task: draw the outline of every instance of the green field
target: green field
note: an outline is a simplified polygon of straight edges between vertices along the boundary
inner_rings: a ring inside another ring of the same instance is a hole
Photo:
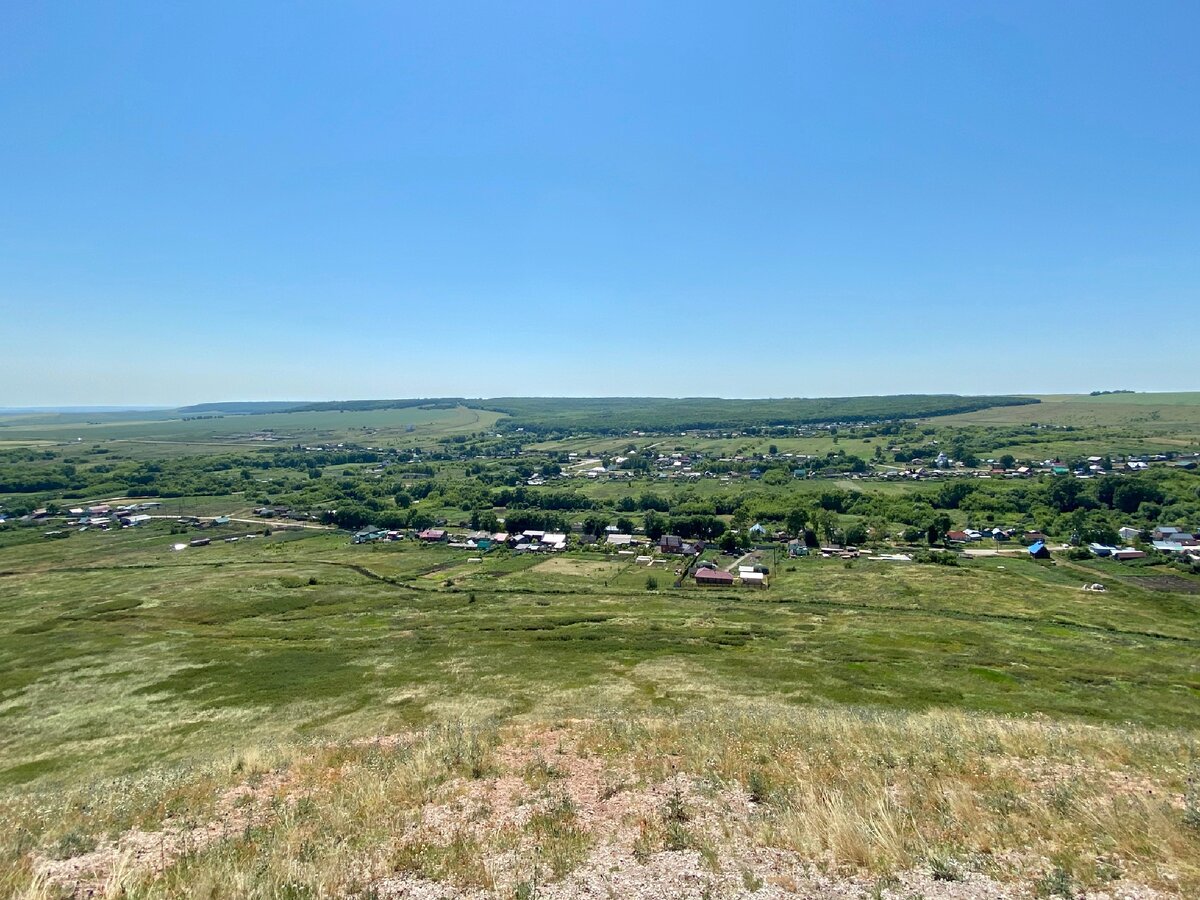
[[[993,478],[985,456],[1066,457],[1189,448],[1200,430],[1200,395],[1102,395],[902,422],[777,426],[739,433],[515,435],[498,413],[459,406],[263,412],[184,421],[176,414],[8,418],[0,428],[0,513],[0,793],[0,893],[41,898],[109,891],[109,896],[404,896],[407,890],[483,891],[485,896],[569,896],[595,889],[602,844],[622,876],[691,858],[715,896],[747,894],[760,877],[802,896],[824,896],[803,874],[817,868],[866,897],[934,896],[969,871],[998,896],[1048,896],[1049,884],[1101,890],[1124,877],[1181,898],[1200,890],[1200,809],[1195,748],[1200,740],[1200,572],[1158,555],[1130,565],[1057,552],[1052,562],[1033,562],[1017,542],[980,544],[1005,556],[947,555],[925,528],[993,524],[1046,529],[1056,547],[1076,529],[1101,536],[1121,525],[1200,520],[1200,475],[1162,458],[1144,473]],[[412,533],[435,522],[466,531],[474,520],[543,522],[543,530],[713,528],[708,557],[730,567],[749,548],[748,523],[781,531],[796,514],[821,542],[857,532],[867,553],[905,551],[922,562],[787,558],[784,542],[758,537],[770,587],[700,588],[667,556],[654,565],[578,543],[554,556],[420,544]],[[80,529],[67,506],[156,498],[152,522],[136,528]],[[980,456],[979,472],[896,481],[881,477],[944,447]],[[624,454],[644,462],[618,479],[570,477],[575,464]],[[368,522],[406,533],[398,542],[352,545],[349,533]],[[262,504],[300,511],[308,528],[253,513]],[[709,477],[674,478],[669,453],[682,453]],[[143,833],[159,841],[157,864],[134,852]],[[178,515],[243,519],[210,530]],[[211,545],[175,549],[205,535]]]
[[[0,417],[0,439],[8,443],[94,441],[164,444],[261,445],[272,443],[315,443],[350,440],[387,444],[399,441],[414,441],[493,427],[500,414],[466,407],[430,409],[411,407],[360,412],[316,411],[187,418],[176,416],[128,421],[110,414],[30,417]]]
[[[350,547],[342,535],[284,535],[172,552],[178,537],[157,526],[118,534],[96,533],[0,548],[4,595],[0,653],[5,723],[2,780],[12,783],[101,772],[126,773],[152,762],[180,759],[240,742],[388,732],[445,718],[576,716],[598,706],[637,712],[764,697],[796,704],[866,704],[915,710],[944,706],[1001,713],[1035,713],[1186,728],[1200,728],[1200,596],[1146,590],[1125,579],[1101,596],[1079,592],[1082,576],[1017,559],[983,560],[958,568],[802,559],[778,572],[770,591],[644,590],[647,569],[624,557],[494,557],[468,564],[467,551],[409,546]]]

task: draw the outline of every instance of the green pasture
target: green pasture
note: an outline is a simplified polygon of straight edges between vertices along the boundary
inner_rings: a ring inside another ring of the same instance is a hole
[[[345,533],[295,532],[177,551],[166,523],[122,532],[76,534],[59,542],[23,532],[0,543],[0,781],[69,780],[128,771],[159,761],[205,758],[254,743],[388,732],[445,718],[534,717],[663,709],[764,698],[798,704],[852,704],[914,709],[945,707],[1185,727],[1200,727],[1200,597],[1113,580],[1106,595],[1082,593],[1083,573],[1017,559],[991,559],[950,567],[818,560],[779,561],[769,590],[671,588],[673,570],[635,565],[631,558],[576,552],[553,557],[493,553],[472,564],[469,551],[404,542],[353,547]],[[646,590],[652,572],[659,589]]]
[[[1182,426],[1200,429],[1200,392],[1166,392],[1162,393],[1113,394],[1096,396],[1082,395],[1042,395],[1040,404],[1029,406],[996,407],[925,420],[940,425],[983,424],[1013,425],[1033,423],[1076,426],[1118,426],[1122,427],[1149,426],[1166,428]]]
[[[29,417],[0,417],[0,440],[16,443],[39,441],[77,442],[116,441],[133,443],[150,442],[156,446],[213,442],[219,446],[232,443],[246,446],[335,441],[351,441],[366,445],[400,443],[492,428],[500,417],[498,413],[459,406],[447,409],[404,408],[342,412],[334,410],[224,416],[209,418],[146,418],[130,421],[112,414],[100,414],[84,419],[74,415]],[[254,440],[254,436],[270,432],[275,441]]]

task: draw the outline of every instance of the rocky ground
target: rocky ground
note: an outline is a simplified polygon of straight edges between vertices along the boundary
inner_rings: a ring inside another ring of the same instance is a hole
[[[723,784],[700,773],[669,772],[665,778],[648,779],[616,760],[587,751],[567,732],[548,728],[523,730],[495,748],[486,777],[452,779],[441,783],[399,834],[359,861],[360,876],[345,895],[396,900],[440,900],[444,898],[672,898],[799,897],[835,900],[989,900],[1070,895],[1098,900],[1166,900],[1183,894],[1120,880],[1086,891],[1055,881],[1049,859],[1016,853],[999,860],[946,859],[882,875],[835,866],[765,842],[762,806],[742,787]],[[259,774],[218,796],[213,817],[199,824],[165,820],[157,830],[131,830],[84,853],[59,860],[35,853],[32,867],[45,884],[77,898],[117,896],[130,884],[150,884],[177,862],[238,838],[312,792],[312,785],[285,769]],[[396,735],[373,742],[383,749],[403,747],[409,736]],[[1153,790],[1152,785],[1137,783],[1118,788],[1133,791]]]

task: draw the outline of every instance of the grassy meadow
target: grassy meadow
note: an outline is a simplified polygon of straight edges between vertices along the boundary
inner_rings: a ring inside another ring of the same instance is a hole
[[[1008,558],[988,558],[954,568],[802,558],[781,566],[769,590],[645,589],[647,567],[593,553],[546,558],[500,554],[469,564],[467,551],[405,544],[352,547],[343,534],[283,534],[175,551],[166,525],[0,547],[4,624],[0,625],[1,783],[14,811],[34,798],[132,783],[142,793],[166,779],[193,816],[210,809],[215,785],[242,779],[239,757],[301,768],[362,736],[417,732],[437,741],[445,723],[480,731],[492,745],[544,722],[570,722],[570,742],[598,742],[626,779],[653,784],[667,745],[682,770],[729,785],[750,785],[751,774],[780,793],[779,819],[745,823],[758,839],[880,872],[929,860],[928,835],[897,835],[873,849],[869,832],[881,825],[864,805],[879,799],[840,768],[909,752],[901,780],[927,779],[904,734],[925,729],[922,753],[955,758],[938,782],[963,792],[980,734],[992,734],[993,792],[1016,791],[1008,742],[1049,743],[1052,755],[1160,779],[1182,798],[1200,728],[1200,600],[1194,595],[1159,592],[1122,577],[1103,595],[1081,593],[1079,572]],[[814,821],[804,791],[833,790],[810,782],[814,766],[839,787],[844,845],[830,849],[832,821]],[[990,825],[959,821],[940,840],[950,857],[967,852]],[[64,816],[23,839],[41,844],[64,840]],[[703,753],[679,728],[699,716],[709,743]],[[136,810],[122,803],[121,816],[150,816],[162,803],[146,792]],[[1098,742],[1105,751],[1099,763],[1072,742]],[[410,867],[432,876],[453,870],[410,859]],[[811,757],[812,729],[833,757]],[[145,888],[153,895],[178,882],[182,872]],[[1075,876],[1095,881],[1096,873],[1073,857]],[[1045,806],[1038,816],[1052,816],[1054,799],[1012,801]],[[1084,827],[1077,838],[1089,847],[1099,836]],[[270,828],[314,828],[313,824],[272,822]],[[411,784],[407,804],[426,802]],[[724,719],[752,708],[753,720]],[[452,769],[423,779],[456,779]],[[334,804],[362,802],[339,793]]]
[[[67,460],[88,471],[221,453],[263,427],[299,443],[335,440],[419,448],[446,455],[431,474],[383,475],[372,461],[255,467],[252,447],[211,470],[162,464],[162,476],[213,485],[213,493],[166,497],[150,525],[45,538],[46,526],[0,528],[0,895],[30,897],[393,897],[754,896],[949,898],[968,888],[992,897],[1200,894],[1200,575],[1154,563],[1136,567],[1103,560],[1032,561],[1020,551],[939,565],[764,555],[772,570],[768,589],[674,587],[678,560],[647,567],[629,556],[575,548],[558,555],[491,553],[404,541],[357,546],[333,527],[285,530],[277,519],[205,530],[211,545],[174,549],[202,533],[168,516],[248,515],[266,494],[301,497],[315,487],[362,499],[410,490],[412,509],[462,522],[472,514],[459,495],[417,490],[512,469],[515,457],[449,457],[458,437],[491,447],[494,412],[415,408],[258,414],[182,422],[168,416],[97,424],[10,421],[0,439],[34,442],[92,427],[89,445],[112,449]],[[612,515],[620,499],[656,491],[675,503],[814,504],[828,491],[904,500],[934,495],[939,487],[852,478],[666,483],[651,472],[632,483],[574,480],[570,490]],[[1098,417],[1082,430],[1094,441],[1189,441],[1196,405],[1107,394],[939,418],[932,438],[1006,426],[987,416]],[[652,444],[716,454],[865,452],[893,437],[658,434]],[[630,438],[583,436],[526,445],[530,454],[619,454]],[[13,464],[14,479],[62,465],[34,448]],[[1168,488],[1191,491],[1190,475],[1171,470]],[[1041,432],[1024,435],[1026,449],[1046,446]],[[415,453],[395,465],[401,473],[419,464]],[[982,514],[952,508],[954,523]]]

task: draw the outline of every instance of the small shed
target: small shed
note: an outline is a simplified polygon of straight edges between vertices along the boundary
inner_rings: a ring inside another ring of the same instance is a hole
[[[1044,541],[1038,541],[1028,547],[1028,551],[1032,559],[1051,559],[1051,554]]]

